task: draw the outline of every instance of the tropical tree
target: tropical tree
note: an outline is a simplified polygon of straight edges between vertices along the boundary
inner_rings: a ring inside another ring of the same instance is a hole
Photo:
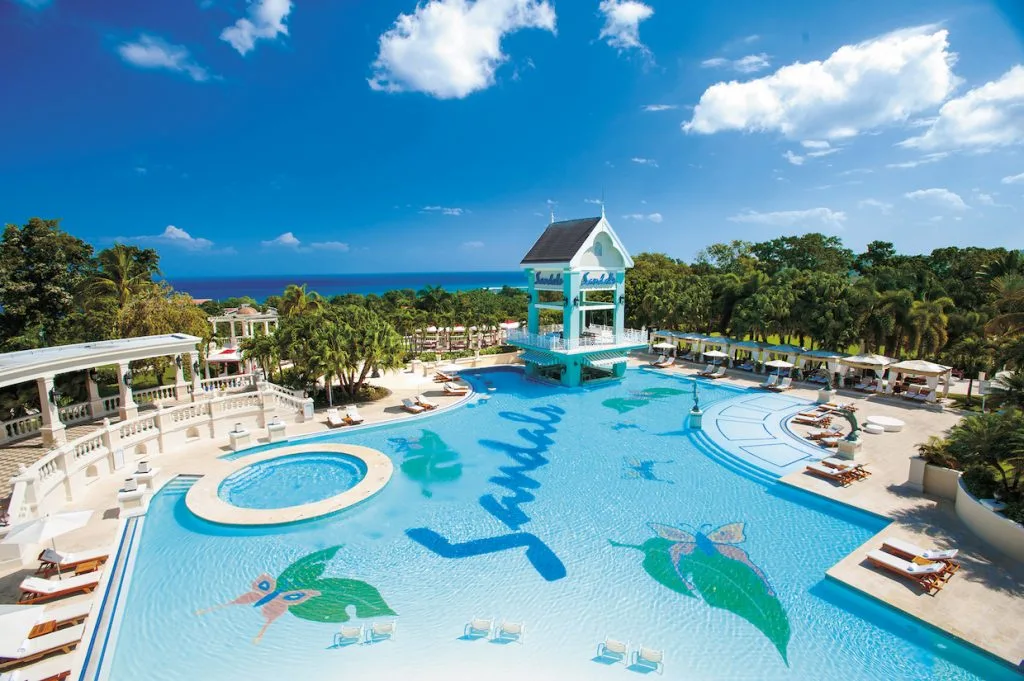
[[[283,317],[300,315],[308,311],[316,311],[322,309],[327,303],[318,293],[308,291],[306,284],[298,285],[292,284],[286,288],[280,302],[278,311]]]
[[[983,340],[977,337],[967,337],[946,348],[942,356],[942,360],[952,367],[962,370],[968,379],[967,403],[970,405],[973,388],[973,382],[979,372],[988,370],[992,366],[993,352],[990,346]]]
[[[243,338],[239,344],[243,360],[256,362],[268,378],[271,376],[271,369],[278,360],[278,343],[272,334],[258,334],[250,337]]]
[[[1000,487],[1002,498],[1009,502],[1019,503],[1021,490],[1020,484],[1024,471],[1024,413],[1016,409],[1008,409],[1002,411],[970,416],[962,420],[950,430],[948,438],[948,452],[966,472],[973,467],[985,468],[993,472]]]
[[[949,319],[946,311],[954,306],[954,301],[948,297],[941,297],[933,300],[917,300],[913,301],[908,317],[908,324],[910,333],[909,344],[913,353],[919,357],[923,355],[933,357],[945,346],[948,339],[948,327]]]
[[[990,384],[990,389],[992,393],[1001,397],[1004,404],[1018,408],[1024,409],[1024,371],[1018,370],[1013,372],[1002,373],[993,380]]]
[[[986,331],[990,333],[1011,335],[1024,332],[1024,275],[1016,274],[1008,274],[995,278],[992,283],[993,288],[997,296],[994,307],[1000,312],[986,324]]]

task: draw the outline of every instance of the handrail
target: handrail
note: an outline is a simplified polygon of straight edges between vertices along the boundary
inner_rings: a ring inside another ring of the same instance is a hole
[[[623,329],[621,333],[603,333],[599,335],[585,336],[575,339],[567,340],[557,335],[547,335],[535,334],[520,330],[509,330],[508,337],[508,343],[558,351],[573,351],[580,348],[595,347],[612,347],[620,345],[647,344],[647,335],[645,331],[634,329]]]
[[[0,434],[0,438],[5,442],[21,438],[27,437],[39,431],[42,426],[42,415],[38,413],[2,422],[3,430]]]
[[[168,399],[172,399],[176,397],[176,388],[173,386],[159,386],[152,388],[132,392],[133,399],[136,403],[141,404],[158,400]]]

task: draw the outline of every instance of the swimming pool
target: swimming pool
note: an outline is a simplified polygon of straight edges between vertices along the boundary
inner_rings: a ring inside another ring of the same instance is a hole
[[[330,433],[322,439],[377,448],[393,458],[397,471],[388,486],[366,503],[317,521],[269,528],[229,528],[200,521],[184,506],[182,485],[172,485],[153,498],[141,534],[115,646],[107,652],[99,679],[243,679],[375,677],[381,678],[598,679],[631,678],[625,667],[594,655],[605,636],[666,650],[666,678],[705,679],[921,678],[970,679],[1019,678],[1012,670],[955,641],[825,579],[824,571],[885,526],[885,520],[727,468],[682,426],[693,399],[689,380],[632,369],[621,383],[573,391],[526,382],[517,371],[494,371],[469,379],[491,382],[496,392],[450,412],[386,427]],[[463,636],[465,624],[474,616],[526,622],[525,642],[504,645]],[[333,636],[344,618],[346,625],[396,620],[395,641],[334,647]],[[702,383],[701,406],[750,395],[729,387]]]
[[[352,488],[366,475],[366,466],[360,459],[342,454],[318,453],[300,453],[260,462],[242,468],[224,479],[218,489],[218,495],[225,501],[241,508],[264,509],[279,509],[317,502],[339,494]]]

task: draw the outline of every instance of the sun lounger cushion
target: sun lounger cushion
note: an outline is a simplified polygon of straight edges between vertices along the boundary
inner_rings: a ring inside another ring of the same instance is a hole
[[[106,559],[109,553],[109,549],[105,548],[74,552],[70,552],[65,554],[60,554],[52,549],[46,549],[40,555],[39,560],[43,562],[57,564],[62,566],[67,565],[72,566],[79,563],[95,560]]]
[[[44,611],[40,617],[40,621],[55,621],[59,623],[82,619],[86,618],[89,614],[93,605],[93,600],[90,598],[79,600],[75,602],[53,608],[49,608]]]
[[[0,681],[48,681],[52,679],[62,680],[69,677],[72,664],[67,656],[56,656],[35,663],[0,675]]]
[[[49,651],[73,645],[81,640],[84,633],[84,624],[55,631],[49,634],[30,639],[26,639],[18,650],[18,654],[13,660],[29,658]]]
[[[875,549],[869,552],[868,557],[873,561],[900,572],[915,576],[920,576],[940,574],[946,571],[946,566],[940,562],[932,562],[924,564],[919,564],[908,561],[880,550]]]
[[[888,538],[883,541],[883,548],[891,548],[898,552],[906,555],[917,556],[933,561],[952,560],[958,555],[959,549],[940,550],[936,549],[925,549],[914,544],[908,541],[896,538]]]
[[[25,592],[30,592],[34,594],[51,595],[97,585],[100,577],[98,572],[89,573],[59,580],[52,580],[31,576],[25,578],[20,585],[20,589]]]

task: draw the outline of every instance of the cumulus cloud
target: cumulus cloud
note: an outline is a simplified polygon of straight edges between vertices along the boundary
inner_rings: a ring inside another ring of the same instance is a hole
[[[690,121],[683,124],[684,132],[710,134],[730,130],[754,132],[778,132],[792,139],[840,139],[854,136],[862,131],[907,121],[912,115],[941,104],[960,82],[952,70],[957,56],[948,50],[948,31],[925,26],[893,32],[858,44],[843,46],[823,61],[799,62],[781,68],[771,75],[745,82],[718,82],[703,93]]]
[[[647,214],[637,213],[622,215],[623,219],[629,220],[648,221],[655,223],[659,223],[663,222],[663,215],[658,212]]]
[[[634,164],[645,165],[654,167],[658,167],[658,164],[656,160],[647,158],[639,157],[633,157],[631,160]]]
[[[584,198],[584,203],[599,205],[603,204],[603,201],[600,199]]]
[[[798,155],[789,150],[787,150],[782,156],[790,163],[794,165],[802,165],[804,162],[804,157]]]
[[[475,240],[473,241],[467,241],[462,243],[462,249],[473,250],[484,248],[485,244],[481,241]]]
[[[219,38],[228,43],[243,56],[254,49],[257,40],[274,40],[280,35],[288,35],[288,29],[285,22],[293,7],[292,0],[250,0],[247,17],[239,19],[235,24],[224,29]]]
[[[659,112],[678,109],[678,105],[658,104],[650,104],[643,107],[643,111],[648,112]]]
[[[348,243],[337,241],[327,241],[323,242],[314,242],[310,245],[312,250],[323,250],[339,252],[348,252],[352,249]]]
[[[846,213],[839,211],[834,211],[825,207],[818,207],[804,210],[781,211],[771,212],[760,212],[749,210],[728,218],[730,221],[744,223],[760,224],[785,227],[796,227],[841,229],[846,219]]]
[[[927,154],[920,158],[910,161],[886,164],[886,168],[904,169],[913,168],[918,166],[938,162],[949,155],[945,152],[938,152]]]
[[[282,234],[271,240],[261,241],[261,245],[265,248],[281,248],[298,249],[301,245],[301,241],[290,231]]]
[[[957,210],[965,210],[970,207],[963,200],[961,196],[945,188],[930,188],[906,193],[904,197],[911,200],[917,200],[930,202],[934,205],[939,205]]]
[[[1001,181],[1004,184],[1015,184],[1024,183],[1024,173],[1003,177]]]
[[[600,11],[604,16],[605,22],[599,37],[621,52],[630,49],[635,49],[647,54],[650,50],[640,41],[639,32],[639,24],[648,19],[654,14],[653,8],[637,0],[602,0],[599,6]]]
[[[272,240],[261,241],[261,246],[265,249],[269,249],[290,250],[303,253],[308,253],[318,251],[349,252],[352,249],[348,243],[337,241],[333,241],[313,242],[306,245],[290,231],[282,234]]]
[[[387,92],[417,91],[442,99],[463,98],[476,91],[487,89],[495,83],[496,70],[509,58],[502,50],[502,39],[508,34],[522,29],[536,28],[556,33],[556,13],[549,0],[480,0],[470,3],[465,0],[430,0],[417,6],[412,14],[401,14],[391,28],[379,37],[378,53],[368,83],[372,89]]]
[[[436,213],[449,216],[461,216],[466,212],[464,209],[456,207],[430,206],[424,206],[421,212],[430,213]]]
[[[199,253],[223,253],[234,252],[232,248],[214,250],[215,243],[208,239],[193,236],[185,230],[173,225],[167,225],[162,233],[155,235],[144,235],[132,237],[118,237],[116,241],[128,243],[136,243],[161,247],[171,247]]]
[[[205,82],[211,77],[206,68],[200,65],[193,60],[188,49],[184,46],[171,44],[156,36],[141,34],[137,40],[123,43],[117,48],[120,57],[126,62],[137,67],[145,69],[160,69],[183,73],[196,82]]]
[[[860,201],[858,204],[859,207],[864,208],[869,207],[878,209],[883,214],[890,214],[893,204],[882,201],[873,198],[869,198]]]
[[[989,82],[945,103],[939,111],[938,117],[932,121],[923,134],[903,141],[902,146],[926,150],[937,149],[959,149],[963,148],[986,149],[1024,143],[1024,66],[1018,65],[1012,68],[998,80]]]
[[[749,74],[764,70],[771,66],[769,56],[765,53],[761,53],[746,56],[733,60],[722,57],[715,57],[701,61],[701,66],[705,68],[728,68],[743,74]]]

